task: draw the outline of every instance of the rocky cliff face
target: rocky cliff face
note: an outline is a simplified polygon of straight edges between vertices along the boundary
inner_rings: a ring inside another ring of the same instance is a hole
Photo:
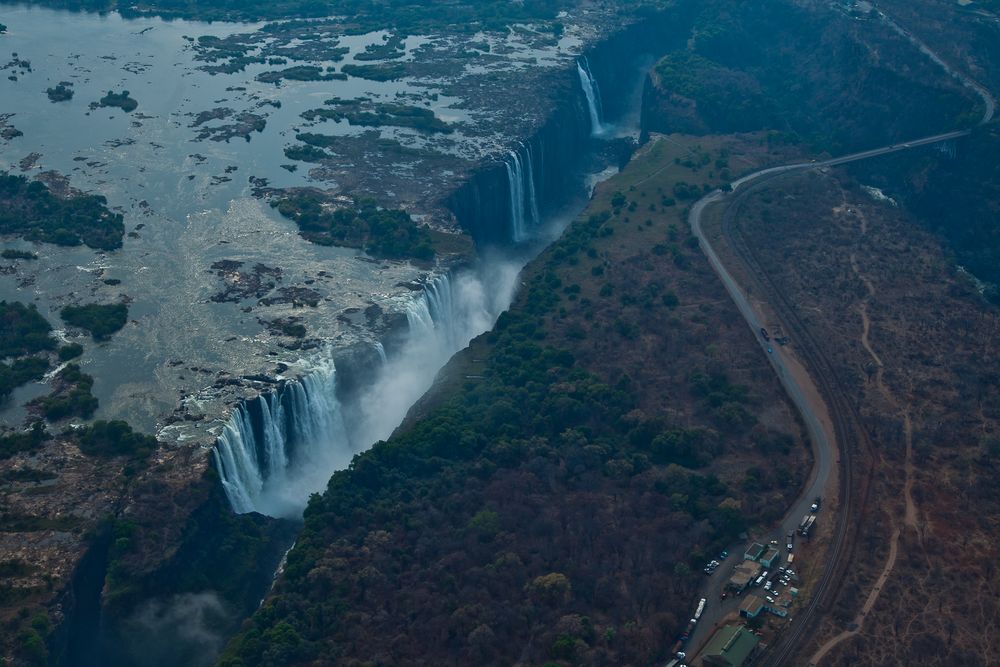
[[[254,610],[270,582],[279,561],[295,535],[294,523],[254,514],[234,516],[211,468],[206,468],[201,452],[178,450],[178,457],[155,464],[131,485],[124,512],[99,524],[59,603],[66,617],[49,649],[54,660],[65,665],[205,664],[223,639],[237,628],[241,619]],[[204,470],[196,481],[188,478],[192,470]]]

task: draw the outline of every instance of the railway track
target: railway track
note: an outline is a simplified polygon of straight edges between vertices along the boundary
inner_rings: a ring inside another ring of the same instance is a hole
[[[798,615],[795,622],[769,653],[765,654],[762,664],[771,667],[786,665],[800,647],[803,639],[835,601],[853,552],[860,518],[867,504],[873,451],[868,435],[831,361],[806,325],[801,321],[793,305],[766,270],[754,251],[734,223],[750,195],[784,176],[801,171],[778,173],[765,177],[742,191],[731,200],[723,213],[722,222],[723,235],[776,312],[785,331],[792,334],[798,351],[828,407],[840,453],[839,491],[841,505],[831,543],[827,553],[827,565],[808,604]]]

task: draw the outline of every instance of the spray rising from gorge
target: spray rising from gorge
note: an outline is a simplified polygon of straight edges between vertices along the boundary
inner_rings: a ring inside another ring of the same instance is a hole
[[[242,404],[228,421],[214,451],[215,464],[233,509],[239,513],[254,511],[273,516],[298,517],[310,494],[323,490],[332,473],[347,466],[355,454],[388,437],[405,416],[408,409],[430,386],[438,370],[475,336],[487,330],[510,301],[519,265],[513,262],[499,260],[484,264],[481,270],[441,276],[426,286],[421,296],[407,306],[408,336],[400,352],[388,357],[381,349],[374,378],[357,399],[346,404],[338,397],[336,368],[329,356],[303,379],[286,383],[281,390]]]
[[[443,275],[425,284],[422,294],[405,306],[408,329],[404,345],[387,355],[381,344],[376,344],[379,362],[369,382],[347,403],[339,396],[337,370],[330,354],[302,379],[285,383],[281,390],[243,403],[228,420],[212,454],[231,507],[238,513],[257,512],[272,516],[298,518],[311,494],[322,491],[333,473],[348,466],[355,454],[388,437],[404,418],[408,410],[430,387],[438,371],[474,337],[489,330],[512,301],[518,273],[533,254],[515,250],[539,238],[544,222],[538,195],[544,179],[542,148],[523,141],[503,158],[509,204],[506,243],[515,251],[493,251],[480,258],[477,267]],[[577,62],[592,137],[603,133],[600,93],[585,58]]]

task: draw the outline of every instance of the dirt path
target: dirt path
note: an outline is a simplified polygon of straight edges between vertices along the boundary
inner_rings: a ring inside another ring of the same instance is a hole
[[[856,276],[866,286],[867,296],[860,301],[858,308],[862,321],[861,344],[871,358],[876,367],[875,384],[879,393],[902,414],[905,444],[904,473],[904,511],[902,522],[905,527],[913,529],[922,538],[918,510],[912,494],[915,467],[913,461],[912,423],[909,403],[900,401],[884,381],[884,363],[873,347],[870,340],[871,320],[868,311],[869,301],[878,294],[872,281],[860,268],[856,253],[850,255],[851,268]],[[839,644],[859,634],[862,630],[867,616],[877,601],[897,562],[902,529],[898,524],[891,533],[889,553],[882,571],[849,629],[837,634],[822,645],[809,660],[809,666],[816,666]],[[833,210],[838,216],[846,213],[859,219],[861,237],[867,236],[868,222],[861,210],[847,208],[845,204]]]
[[[900,531],[898,526],[893,532],[890,542],[890,551],[884,567],[853,623],[853,628],[842,632],[825,642],[813,655],[809,661],[809,666],[813,667],[819,664],[831,650],[842,642],[857,635],[861,632],[866,617],[877,601],[879,596],[894,568],[898,555]]]
[[[912,423],[909,411],[904,415],[904,428],[906,447],[906,454],[904,466],[905,474],[904,495],[905,505],[904,524],[921,534],[917,508],[912,493],[915,467],[913,463]]]

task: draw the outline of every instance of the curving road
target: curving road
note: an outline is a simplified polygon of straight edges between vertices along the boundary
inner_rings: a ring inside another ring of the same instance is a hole
[[[980,122],[981,126],[991,121],[995,113],[996,107],[996,101],[986,88],[965,74],[952,68],[922,41],[897,23],[883,12],[879,11],[878,13],[881,20],[892,29],[907,39],[936,64],[952,77],[975,92],[983,101],[985,106],[984,115]]]

